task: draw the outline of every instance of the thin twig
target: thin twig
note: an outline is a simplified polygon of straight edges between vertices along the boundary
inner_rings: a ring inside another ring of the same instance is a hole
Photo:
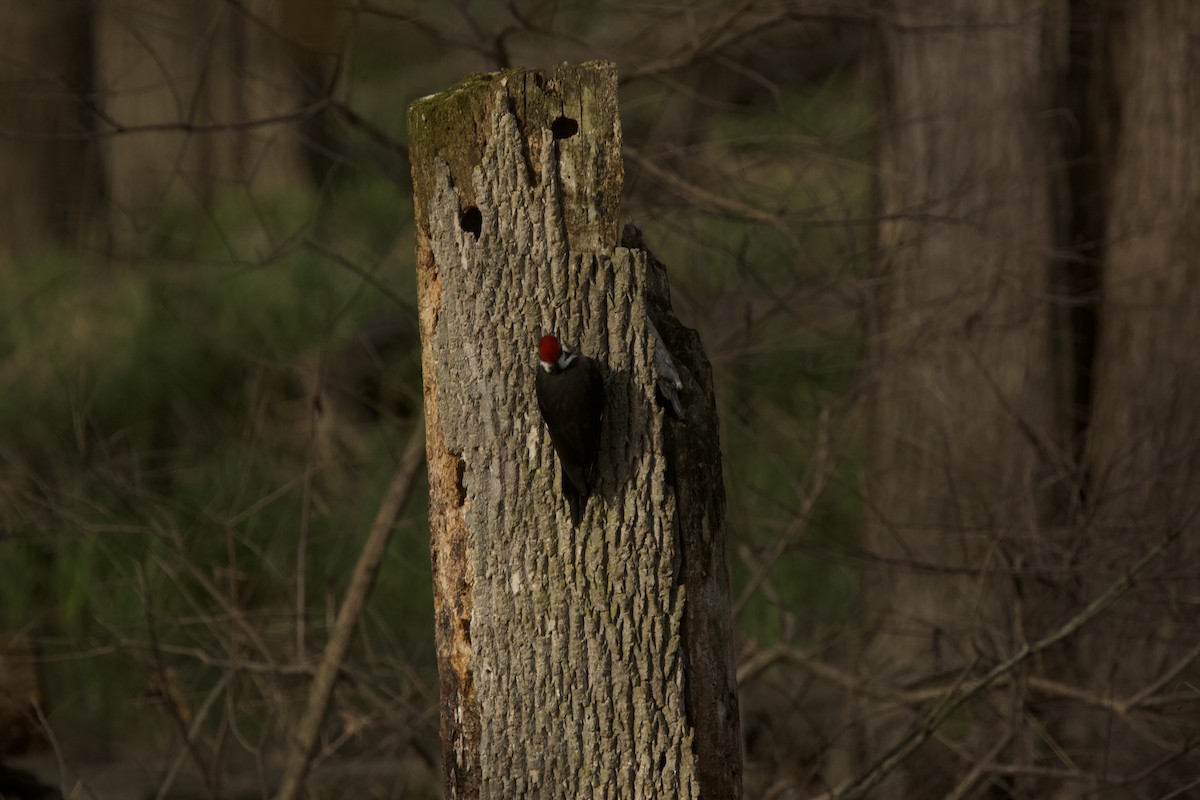
[[[184,739],[160,784],[155,796],[157,800],[164,800],[168,795],[179,773],[188,757],[191,748],[198,738],[208,714],[216,700],[227,688],[232,677],[232,672],[225,672],[209,692],[195,714],[187,731]]]
[[[1177,790],[1173,791],[1168,794],[1163,796],[1160,800],[1173,800],[1176,798],[1188,796],[1188,793],[1200,786],[1200,778],[1197,779],[1186,785],[1178,788]]]
[[[810,462],[809,470],[812,480],[803,495],[800,507],[793,515],[784,531],[776,538],[733,604],[731,610],[731,617],[737,618],[783,554],[806,530],[817,501],[823,495],[833,471],[833,467],[830,457],[829,438],[830,416],[828,409],[822,409],[819,416],[816,438],[816,451]]]
[[[0,126],[0,139],[8,139],[28,141],[90,141],[127,135],[151,133],[177,133],[200,134],[252,131],[260,127],[293,124],[326,111],[333,102],[327,98],[323,98],[290,112],[246,119],[209,123],[197,123],[182,119],[155,123],[135,124],[125,124],[98,112],[97,107],[92,109],[109,127],[105,129],[49,132],[25,131],[7,126]]]
[[[408,501],[425,461],[425,429],[423,419],[414,430],[395,474],[385,494],[370,532],[358,559],[333,629],[309,692],[308,702],[292,743],[288,763],[276,800],[295,800],[299,795],[307,774],[316,745],[320,727],[326,715],[336,681],[367,598],[380,568],[398,518]]]
[[[301,512],[296,553],[296,569],[294,643],[296,660],[304,660],[307,650],[307,561],[312,503],[313,481],[316,466],[319,431],[319,399],[324,379],[326,352],[322,346],[318,363],[316,383],[309,398],[309,428],[306,452],[306,465],[301,500]]]
[[[1145,702],[1148,698],[1152,697],[1181,672],[1200,657],[1200,643],[1198,643],[1161,676],[1136,694],[1121,704],[1123,710],[1135,708]]]
[[[965,688],[954,698],[926,714],[923,720],[879,758],[866,773],[854,781],[845,790],[832,795],[840,800],[850,800],[866,796],[912,753],[928,740],[948,717],[990,685],[1025,661],[1066,639],[1100,615],[1133,586],[1135,578],[1173,543],[1191,523],[1200,511],[1198,506],[1185,520],[1135,562],[1127,572],[1083,610],[1051,633],[1031,645],[1026,644],[1012,656],[994,667],[985,675]]]
[[[990,773],[989,767],[993,764],[996,758],[1012,740],[1012,734],[1010,730],[995,743],[993,747],[975,765],[963,779],[959,781],[953,790],[946,796],[946,800],[960,800],[968,795],[981,778]]]
[[[792,250],[800,254],[804,249],[792,226],[779,214],[768,212],[711,191],[689,181],[659,165],[636,148],[626,144],[622,149],[624,156],[681,196],[713,211],[731,215],[772,228],[787,241]]]
[[[754,0],[744,0],[741,4],[713,23],[694,40],[690,46],[674,54],[636,66],[625,71],[624,82],[686,67],[721,49],[718,40],[722,34],[732,30],[740,17],[747,13],[754,4]]]
[[[175,692],[173,682],[158,644],[157,626],[153,612],[154,605],[151,601],[148,582],[143,588],[143,594],[146,600],[144,612],[150,650],[151,662],[166,713],[175,724],[182,738],[181,751],[189,755],[200,771],[206,786],[210,793],[215,793],[213,761],[211,753],[205,753],[199,741],[194,737],[189,729],[181,703]]]
[[[411,304],[384,284],[373,274],[360,267],[352,260],[334,251],[311,237],[306,237],[303,242],[304,246],[312,250],[335,264],[344,268],[356,275],[398,306],[406,310],[410,310]]]
[[[76,797],[80,794],[71,790],[66,785],[68,771],[64,753],[58,739],[50,725],[40,701],[34,700],[33,709],[42,735],[52,748],[58,769],[58,773],[60,793],[63,798]],[[83,789],[88,795],[93,796],[91,790],[84,786]],[[79,788],[80,782],[77,778],[75,788]]]

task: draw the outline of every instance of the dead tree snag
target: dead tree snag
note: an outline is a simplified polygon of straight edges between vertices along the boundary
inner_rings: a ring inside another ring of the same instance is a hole
[[[449,797],[740,797],[740,745],[730,646],[723,496],[715,411],[708,365],[694,333],[680,326],[670,309],[664,271],[643,248],[617,245],[622,173],[615,68],[609,63],[561,66],[549,74],[519,70],[469,78],[456,88],[413,103],[410,113],[431,504],[430,508],[446,783]],[[533,396],[536,342],[547,331],[596,358],[609,376],[608,404],[595,492],[576,531],[557,489],[557,466]],[[655,401],[657,370],[651,316],[680,373],[686,424],[669,419]]]

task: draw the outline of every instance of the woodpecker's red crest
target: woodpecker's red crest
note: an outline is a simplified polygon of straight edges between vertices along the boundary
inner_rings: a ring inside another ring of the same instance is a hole
[[[555,364],[561,356],[562,350],[561,346],[558,340],[554,335],[548,334],[541,338],[538,345],[539,359],[544,364]]]
[[[593,473],[599,450],[602,419],[606,403],[604,380],[596,363],[586,356],[565,350],[554,335],[545,335],[538,342],[538,355],[541,365],[537,371],[535,387],[538,406],[549,432],[561,469],[561,490],[567,500],[573,525],[578,525],[592,488]]]

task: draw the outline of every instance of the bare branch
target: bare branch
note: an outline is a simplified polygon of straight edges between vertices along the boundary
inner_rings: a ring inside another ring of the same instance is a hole
[[[927,740],[950,715],[993,683],[1030,658],[1067,639],[1106,610],[1133,586],[1138,575],[1178,539],[1200,510],[1194,508],[1184,523],[1172,530],[1157,544],[1145,552],[1128,570],[1082,611],[1067,621],[1054,631],[1031,645],[1027,644],[1012,656],[994,667],[980,679],[971,683],[956,696],[926,714],[925,718],[881,756],[871,768],[844,790],[832,795],[840,800],[850,800],[867,796],[879,783]]]
[[[386,492],[355,567],[335,624],[311,686],[305,711],[296,731],[283,780],[276,796],[276,800],[293,800],[300,795],[316,744],[320,727],[325,717],[336,681],[367,598],[380,568],[398,518],[408,501],[425,461],[425,437],[423,420],[412,432],[399,466]]]

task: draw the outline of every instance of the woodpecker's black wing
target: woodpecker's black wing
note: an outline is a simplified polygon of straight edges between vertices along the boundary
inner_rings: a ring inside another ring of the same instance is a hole
[[[535,382],[539,409],[546,424],[562,470],[562,491],[568,502],[573,524],[578,525],[591,490],[592,475],[598,455],[603,414],[606,402],[603,378],[595,361],[579,354],[565,369],[553,372],[539,370]]]

